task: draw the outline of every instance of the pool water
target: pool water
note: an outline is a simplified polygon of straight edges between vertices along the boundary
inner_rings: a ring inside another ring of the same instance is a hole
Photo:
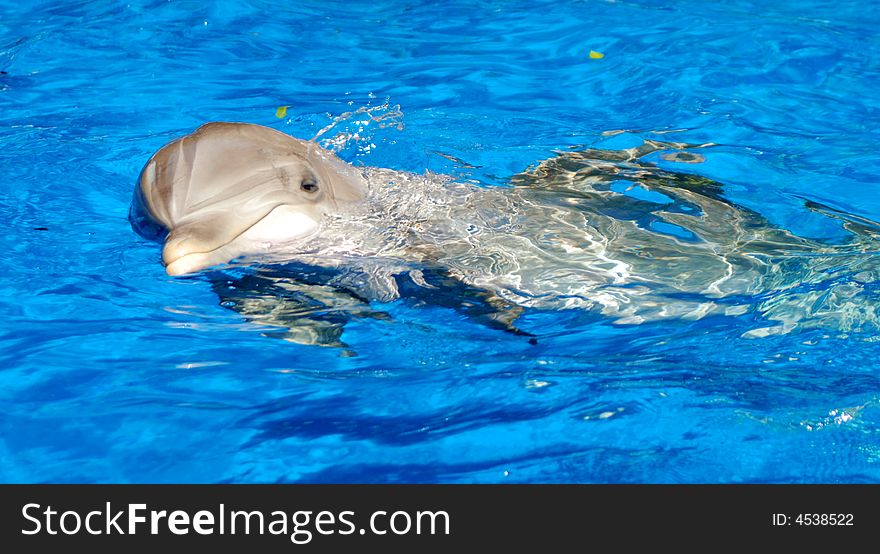
[[[723,182],[725,197],[798,235],[837,243],[849,236],[840,221],[806,209],[804,198],[865,219],[880,220],[880,40],[880,2],[774,1],[403,2],[111,1],[1,2],[0,7],[0,213],[4,222],[0,341],[0,482],[593,482],[626,483],[763,482],[874,482],[880,480],[879,336],[818,326],[759,339],[741,338],[756,322],[748,316],[659,321],[624,326],[589,311],[527,310],[516,324],[539,337],[538,345],[479,323],[450,308],[399,301],[378,306],[388,318],[354,318],[344,329],[345,349],[282,341],[223,305],[207,277],[169,278],[161,265],[159,247],[134,234],[126,217],[141,166],[161,145],[209,120],[248,121],[309,139],[344,113],[352,111],[321,139],[349,162],[419,173],[430,171],[493,186],[568,147],[627,148],[647,139],[714,144],[697,165],[652,158],[659,166]],[[863,310],[877,310],[877,283],[867,284]]]

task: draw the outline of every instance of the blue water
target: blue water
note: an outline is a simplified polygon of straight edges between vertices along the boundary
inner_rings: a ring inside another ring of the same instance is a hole
[[[739,338],[752,322],[730,316],[619,327],[596,313],[529,311],[517,325],[540,336],[538,346],[465,318],[454,310],[399,301],[382,307],[392,318],[350,321],[343,335],[355,358],[338,348],[300,345],[264,336],[263,329],[223,306],[206,278],[173,279],[164,274],[158,246],[133,234],[126,217],[137,174],[155,149],[209,120],[231,120],[265,124],[308,139],[338,115],[365,106],[401,106],[403,128],[343,122],[344,131],[360,133],[339,152],[347,161],[416,172],[448,173],[492,186],[569,146],[627,148],[646,138],[715,144],[702,164],[656,163],[718,180],[729,199],[804,237],[842,240],[841,222],[806,210],[802,197],[860,216],[880,221],[880,3],[816,1],[418,2],[96,1],[0,2],[0,203],[3,261],[0,306],[0,482],[877,482],[880,478],[879,338],[817,328],[757,340]]]

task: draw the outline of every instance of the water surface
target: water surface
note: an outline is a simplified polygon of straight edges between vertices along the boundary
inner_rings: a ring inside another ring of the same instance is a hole
[[[96,2],[0,2],[0,211],[5,222],[0,337],[0,481],[13,482],[861,482],[880,478],[877,337],[817,327],[757,340],[740,338],[756,321],[722,316],[621,326],[595,312],[529,310],[518,323],[541,337],[538,345],[474,321],[452,309],[403,301],[379,306],[390,317],[354,319],[342,338],[355,353],[279,340],[225,306],[206,278],[171,279],[164,274],[157,247],[134,234],[125,217],[141,165],[165,142],[211,120],[249,121],[310,139],[340,114],[365,106],[399,106],[401,128],[352,116],[323,137],[349,162],[419,173],[430,170],[491,187],[568,147],[628,148],[649,138],[715,145],[699,165],[651,158],[661,168],[698,174],[723,184],[725,197],[799,236],[834,242],[848,237],[840,222],[805,209],[803,197],[861,217],[880,221],[879,158],[880,6],[877,2],[486,2],[379,2],[357,7],[342,2]],[[865,309],[876,305],[876,283],[865,297]]]

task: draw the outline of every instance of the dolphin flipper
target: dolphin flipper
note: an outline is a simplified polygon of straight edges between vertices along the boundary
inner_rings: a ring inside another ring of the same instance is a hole
[[[220,273],[213,274],[212,285],[222,305],[240,314],[252,323],[268,327],[261,334],[300,344],[345,348],[349,347],[342,339],[344,328],[350,319],[368,318],[380,320],[390,319],[387,313],[372,309],[368,303],[338,287],[309,283],[297,279],[288,271],[271,268],[265,268],[255,273],[236,278]]]
[[[408,278],[398,277],[398,286],[401,296],[411,301],[450,308],[481,324],[520,336],[535,337],[534,334],[524,331],[516,326],[517,319],[524,313],[525,309],[502,298],[492,291],[469,284],[451,273],[444,267],[422,267],[417,273],[411,272]]]

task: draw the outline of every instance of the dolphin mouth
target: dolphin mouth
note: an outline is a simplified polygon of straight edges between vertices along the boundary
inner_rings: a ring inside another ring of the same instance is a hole
[[[276,245],[305,239],[316,234],[320,226],[318,219],[300,207],[284,204],[274,207],[256,221],[216,247],[210,248],[204,240],[200,240],[195,231],[178,236],[174,231],[167,237],[163,252],[163,259],[168,275],[176,276],[194,273],[210,267],[231,262],[237,258],[249,255],[258,255]]]
[[[166,247],[163,251],[163,261],[165,264],[166,273],[170,276],[180,276],[195,273],[212,266],[232,261],[235,257],[225,260],[220,260],[222,251],[229,246],[225,244],[217,248],[200,252],[196,251],[191,251],[167,255],[164,253],[170,250]]]

